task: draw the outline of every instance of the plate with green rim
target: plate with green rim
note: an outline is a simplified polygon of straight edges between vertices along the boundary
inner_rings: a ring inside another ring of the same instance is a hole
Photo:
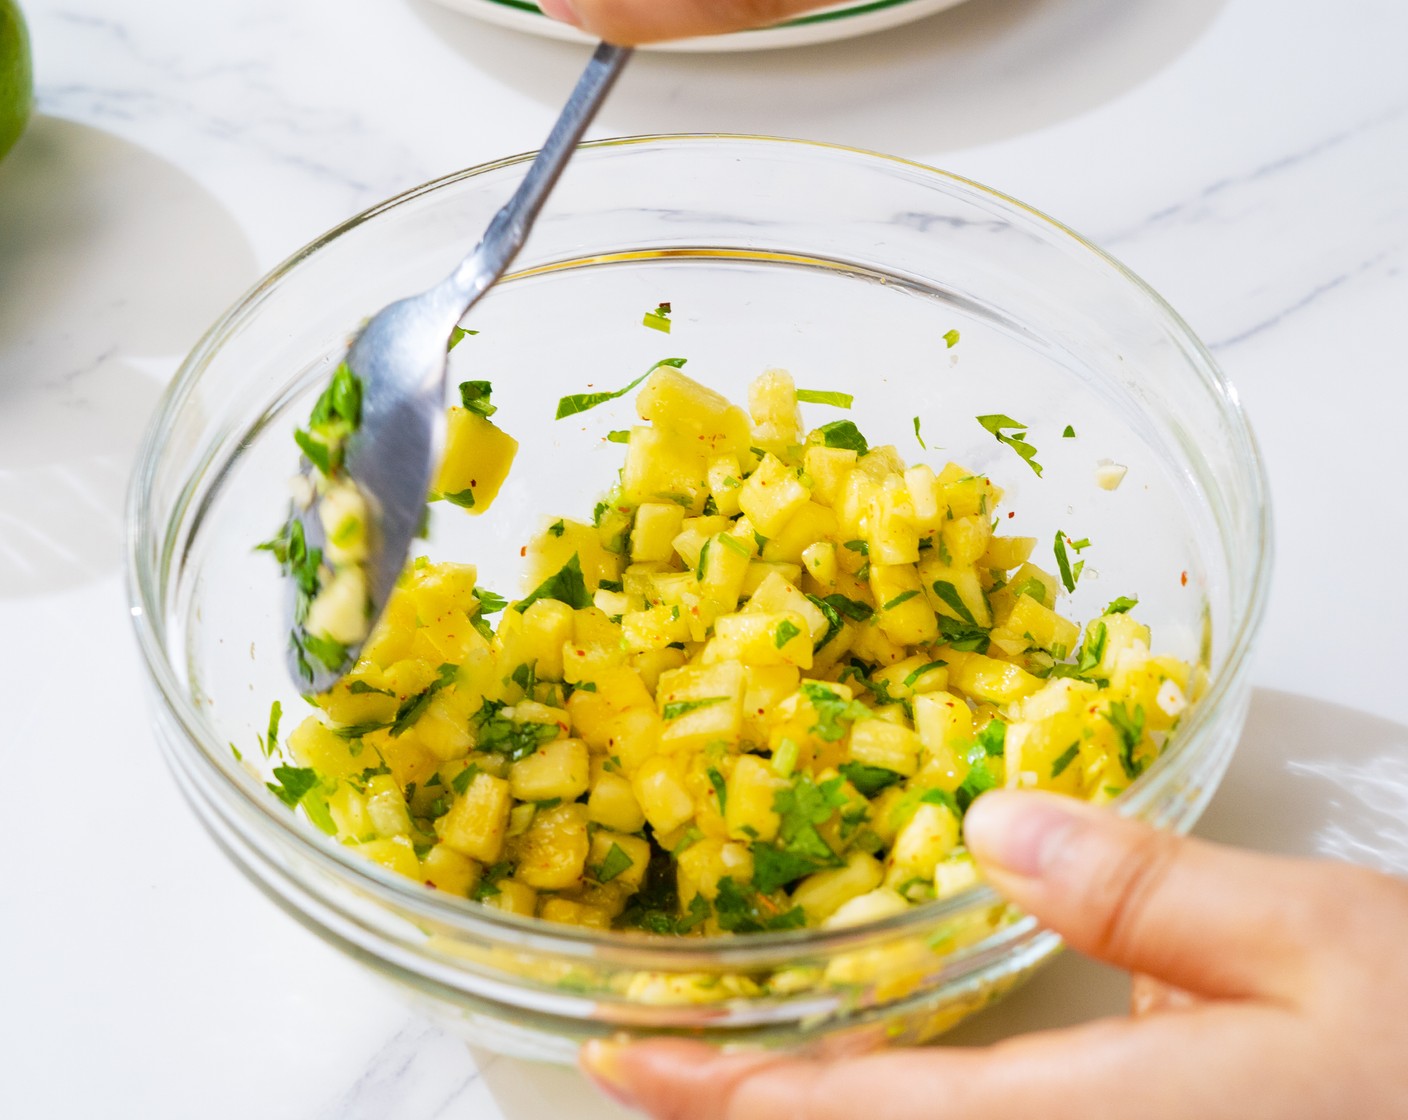
[[[852,0],[824,7],[773,26],[734,33],[646,45],[643,50],[682,52],[725,52],[770,49],[806,45],[850,38],[895,27],[957,5],[963,0]],[[592,44],[597,40],[570,26],[546,17],[532,0],[437,0],[441,5],[491,23],[552,38]]]

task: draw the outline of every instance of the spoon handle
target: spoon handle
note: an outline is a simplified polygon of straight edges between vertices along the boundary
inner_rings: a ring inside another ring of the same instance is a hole
[[[476,249],[460,263],[445,283],[454,295],[462,297],[461,315],[502,275],[521,248],[537,216],[570,157],[631,54],[633,49],[599,42],[550,133],[509,202],[494,216]]]

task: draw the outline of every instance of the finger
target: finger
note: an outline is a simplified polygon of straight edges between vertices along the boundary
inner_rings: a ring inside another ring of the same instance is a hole
[[[1199,998],[1180,988],[1176,988],[1148,975],[1140,974],[1133,977],[1131,989],[1131,1015],[1140,1016],[1187,1009],[1200,1002]]]
[[[965,841],[994,887],[1059,933],[1077,950],[1131,971],[1146,972],[1174,986],[1207,996],[1296,999],[1306,993],[1308,959],[1326,939],[1327,925],[1339,906],[1340,887],[1328,866],[1245,853],[1178,837],[1075,800],[1050,794],[993,791],[975,801],[965,820]]]
[[[1304,1069],[1307,1081],[1317,1066],[1306,1055],[1315,1046],[1291,1014],[1271,1006],[1211,1004],[1183,1015],[1106,1022],[1025,1037],[987,1049],[896,1050],[830,1063],[752,1055],[722,1054],[702,1044],[668,1040],[596,1048],[584,1054],[584,1065],[595,1078],[609,1082],[618,1100],[662,1120],[894,1120],[1102,1120],[1135,1116],[1143,1120],[1246,1120],[1248,1100],[1256,1101],[1256,1115],[1286,1116],[1318,1090],[1290,1076],[1268,1086],[1260,1073],[1266,1048],[1286,1056],[1289,1070]]]
[[[552,18],[571,24],[609,42],[628,45],[722,33],[771,25],[798,13],[820,6],[825,0],[663,0],[539,0],[541,9]]]

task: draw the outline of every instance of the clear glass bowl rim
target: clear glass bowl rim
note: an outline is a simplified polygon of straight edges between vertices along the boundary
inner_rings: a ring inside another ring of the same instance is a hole
[[[263,276],[208,329],[188,354],[160,400],[142,439],[128,491],[126,515],[126,578],[129,607],[142,657],[163,705],[205,769],[226,795],[240,797],[272,835],[336,879],[344,879],[405,916],[454,928],[468,935],[571,956],[624,953],[639,965],[644,955],[683,968],[693,958],[740,968],[773,966],[796,955],[840,952],[869,939],[920,931],[961,913],[1002,901],[989,886],[978,884],[950,898],[854,928],[671,939],[590,929],[517,916],[433,892],[315,833],[277,801],[237,778],[227,747],[205,726],[166,655],[164,595],[178,517],[162,527],[152,523],[148,498],[168,429],[225,338],[303,261],[354,228],[423,195],[482,176],[528,164],[538,153],[530,151],[457,171],[406,190],[351,217],[299,249]],[[1240,679],[1266,607],[1272,556],[1272,524],[1265,464],[1237,394],[1206,347],[1177,312],[1138,275],[1061,222],[991,187],[919,162],[859,148],[795,138],[725,133],[686,133],[619,137],[584,143],[580,151],[638,147],[691,148],[728,144],[792,147],[805,153],[871,162],[880,173],[919,172],[945,194],[976,201],[1068,241],[1096,264],[1114,273],[1149,304],[1149,311],[1182,345],[1192,367],[1213,389],[1233,430],[1240,436],[1256,545],[1247,579],[1250,585],[1225,660],[1178,733],[1179,750],[1164,755],[1111,805],[1122,816],[1136,816],[1154,802],[1191,758],[1195,760],[1228,691]],[[187,489],[176,506],[183,513],[191,494]],[[157,556],[155,570],[144,563],[145,556]]]

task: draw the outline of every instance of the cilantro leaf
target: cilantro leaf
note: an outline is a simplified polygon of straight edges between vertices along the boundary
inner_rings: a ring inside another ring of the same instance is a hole
[[[827,622],[827,629],[825,633],[814,645],[814,652],[824,647],[836,634],[840,632],[843,626],[839,613],[827,600],[822,599],[807,593],[808,600],[823,614]]]
[[[314,769],[285,766],[274,767],[273,772],[276,783],[266,783],[267,787],[285,804],[291,808],[296,807],[305,794],[317,787],[320,783],[320,778]]]
[[[829,405],[840,408],[851,409],[854,399],[852,395],[843,392],[800,389],[796,391],[796,400],[800,403],[811,403]]]
[[[854,761],[841,764],[837,770],[865,797],[870,798],[892,785],[903,781],[903,775],[885,768],[867,765]]]
[[[946,666],[948,662],[941,660],[935,660],[924,664],[907,674],[902,683],[907,688],[912,688],[926,674],[935,669]]]
[[[1058,531],[1054,539],[1054,552],[1062,582],[1068,592],[1074,592],[1076,584],[1076,579],[1072,572],[1068,555],[1065,547],[1066,535],[1062,532]]]
[[[490,402],[492,387],[491,382],[480,380],[471,380],[460,383],[458,387],[463,407],[468,410],[486,418],[494,414],[498,407]]]
[[[785,619],[777,625],[774,635],[774,647],[780,650],[801,633],[801,629],[790,621]]]
[[[605,884],[616,878],[631,867],[634,861],[619,845],[613,842],[601,864],[596,868],[594,877],[598,883]]]
[[[825,447],[855,450],[860,456],[868,453],[868,442],[851,420],[841,420],[826,424],[817,429],[821,433]]]
[[[278,750],[278,741],[279,727],[282,714],[282,706],[280,701],[275,700],[271,705],[266,734],[263,742],[264,754],[268,757],[273,755]]]
[[[916,438],[922,449],[927,450],[927,446],[921,434],[921,422],[920,417],[916,415],[912,418],[914,433]]]
[[[1002,719],[992,718],[984,727],[975,740],[976,744],[982,748],[985,757],[1002,757],[1005,752],[1006,723]]]
[[[942,336],[948,350],[952,348],[959,342],[961,336],[959,330],[955,329],[951,329]]]
[[[870,619],[874,613],[872,607],[864,602],[852,599],[838,593],[834,593],[827,596],[822,601],[838,614],[857,622],[864,622]]]
[[[525,598],[517,603],[513,609],[522,614],[533,603],[541,599],[549,599],[563,602],[575,609],[584,609],[592,605],[581,568],[579,554],[575,552],[559,571],[545,580]]]
[[[841,721],[852,722],[856,719],[869,716],[870,710],[858,701],[845,699],[825,685],[817,682],[804,682],[800,689],[817,714],[818,722],[810,728],[810,732],[829,742],[836,742],[845,736],[847,729],[841,725]]]
[[[709,780],[716,794],[720,815],[725,812],[727,800],[727,789],[725,781],[719,770],[714,767],[709,767],[706,772]]]
[[[948,581],[938,580],[932,583],[932,588],[941,601],[953,610],[961,621],[973,627],[977,626],[976,619],[960,595],[955,585]]]
[[[597,392],[577,394],[562,397],[558,403],[555,419],[559,420],[591,409],[601,404],[623,396],[638,386],[657,368],[661,366],[682,367],[687,360],[682,358],[669,358],[658,362],[643,374],[622,389],[612,392]]]
[[[1079,755],[1079,742],[1074,742],[1054,760],[1051,769],[1051,775],[1053,779],[1059,777]]]
[[[505,755],[511,763],[533,754],[543,745],[558,738],[559,727],[554,723],[519,722],[503,715],[505,703],[485,698],[479,709],[469,720],[477,732],[476,749]]]
[[[1111,602],[1105,609],[1103,613],[1105,616],[1130,612],[1129,611],[1139,603],[1138,597],[1132,597],[1120,596]]]
[[[1062,435],[1063,438],[1076,438],[1074,427],[1068,424],[1064,429]]]
[[[1001,443],[1013,449],[1033,470],[1039,477],[1042,473],[1042,466],[1035,461],[1036,449],[1025,440],[1028,426],[1003,414],[988,414],[976,417],[977,421]],[[1012,434],[1005,434],[1005,429],[1016,429]]]
[[[894,609],[921,593],[916,589],[912,589],[903,592],[883,604],[882,610],[889,611]]]
[[[1135,758],[1135,753],[1143,739],[1145,723],[1145,713],[1142,705],[1136,705],[1131,715],[1124,702],[1112,702],[1102,714],[1112,724],[1119,735],[1121,742],[1120,760],[1127,777],[1132,780],[1138,777],[1145,767],[1143,762]]]
[[[452,329],[447,348],[447,352],[454,349],[465,337],[469,336],[478,335],[478,331],[461,327],[457,325]]]
[[[724,702],[729,699],[726,695],[706,698],[669,702],[662,707],[661,716],[663,721],[670,722],[690,712]]]
[[[398,737],[411,727],[420,717],[436,693],[456,681],[459,666],[446,662],[438,667],[436,680],[420,693],[408,698],[400,705],[389,730],[391,736]]]

